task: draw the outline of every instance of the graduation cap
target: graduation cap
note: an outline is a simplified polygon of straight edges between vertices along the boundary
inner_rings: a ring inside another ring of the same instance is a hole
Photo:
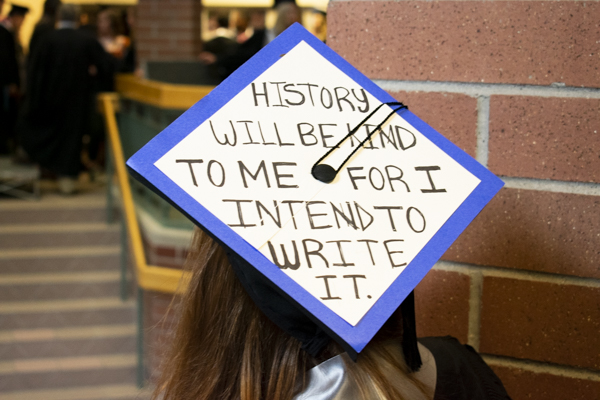
[[[502,181],[398,102],[297,23],[285,31],[127,161],[129,170],[227,248],[233,268],[250,295],[270,319],[303,343],[303,348],[315,356],[332,337],[355,359],[401,303],[404,322],[404,349],[409,366],[415,370],[421,365],[415,343],[413,290],[444,252],[503,185]]]

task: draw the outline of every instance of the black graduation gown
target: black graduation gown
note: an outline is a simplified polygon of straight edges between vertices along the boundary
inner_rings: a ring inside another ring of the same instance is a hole
[[[29,44],[29,54],[33,54],[36,50],[39,44],[50,32],[54,31],[54,27],[55,23],[49,16],[43,16],[41,20],[36,25],[32,34]]]
[[[78,30],[67,28],[48,32],[40,42],[31,56],[28,71],[28,86],[22,119],[18,128],[21,144],[32,160],[59,175],[75,176],[81,171],[81,161],[82,136],[90,129],[90,114],[93,109],[96,80],[103,79],[111,72],[107,55],[95,39]],[[95,76],[90,72],[96,70]]]
[[[217,57],[216,66],[221,79],[225,79],[227,77],[247,61],[265,46],[266,30],[262,29],[258,30],[255,30],[253,35],[247,40],[241,44],[232,52],[227,52]]]
[[[431,352],[434,360],[428,359],[427,370],[423,372],[431,377],[432,362],[435,362],[436,375],[435,390],[433,400],[511,400],[500,380],[492,370],[475,351],[472,347],[460,344],[457,339],[449,337],[434,337],[420,338],[419,342]],[[344,362],[340,356],[336,356],[311,369],[308,374],[308,381],[301,384],[306,386],[299,394],[295,396],[293,400],[350,400],[362,398],[354,379],[346,370]],[[406,382],[406,377],[394,382],[392,369],[384,368],[383,372],[389,380],[390,384],[397,384],[396,388],[402,388]],[[376,393],[368,389],[367,398],[377,398]],[[410,397],[409,387],[405,387],[406,395]]]
[[[13,34],[7,30],[4,26],[0,25],[0,153],[4,153],[8,152],[8,139],[12,137],[12,133],[15,117],[15,100],[9,97],[9,86],[14,85],[18,86],[20,82],[18,64],[16,54],[16,46]]]
[[[455,338],[448,336],[446,337],[434,337],[420,338],[419,342],[430,350],[436,362],[437,378],[434,400],[511,400],[501,381],[475,350],[470,345],[463,345]]]

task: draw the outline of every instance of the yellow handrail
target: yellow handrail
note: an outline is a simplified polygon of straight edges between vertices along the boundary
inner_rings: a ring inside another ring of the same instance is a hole
[[[101,109],[105,119],[106,129],[113,156],[113,160],[122,199],[122,203],[128,234],[132,248],[138,286],[144,289],[168,293],[175,293],[186,289],[189,280],[189,273],[180,270],[147,264],[139,226],[124,158],[118,127],[116,120],[114,104],[118,101],[119,95],[115,93],[100,93],[98,97]]]
[[[129,74],[118,74],[115,80],[116,91],[123,97],[156,107],[164,109],[171,109],[186,110],[196,103],[199,99],[207,95],[215,86],[188,85],[172,84],[139,78]]]

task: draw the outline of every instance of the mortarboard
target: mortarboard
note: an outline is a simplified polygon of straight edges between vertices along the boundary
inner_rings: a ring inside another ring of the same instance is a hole
[[[302,342],[304,349],[314,356],[332,337],[355,359],[393,312],[402,304],[404,334],[411,343],[403,343],[408,363],[415,370],[420,364],[416,350],[413,289],[469,223],[502,187],[502,181],[399,103],[300,25],[295,23],[128,160],[129,172],[174,205],[227,249],[233,268],[251,297],[269,318]]]

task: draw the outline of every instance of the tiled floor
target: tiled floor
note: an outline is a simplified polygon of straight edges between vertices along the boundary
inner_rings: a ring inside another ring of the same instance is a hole
[[[123,302],[119,297],[119,223],[107,225],[105,211],[105,192],[101,186],[83,182],[81,193],[71,197],[57,195],[52,182],[42,182],[42,200],[34,201],[12,199],[5,196],[0,199],[0,400],[35,399],[52,400],[78,400],[149,399],[147,391],[140,391],[135,387],[136,366],[135,343],[135,303],[131,300]]]

